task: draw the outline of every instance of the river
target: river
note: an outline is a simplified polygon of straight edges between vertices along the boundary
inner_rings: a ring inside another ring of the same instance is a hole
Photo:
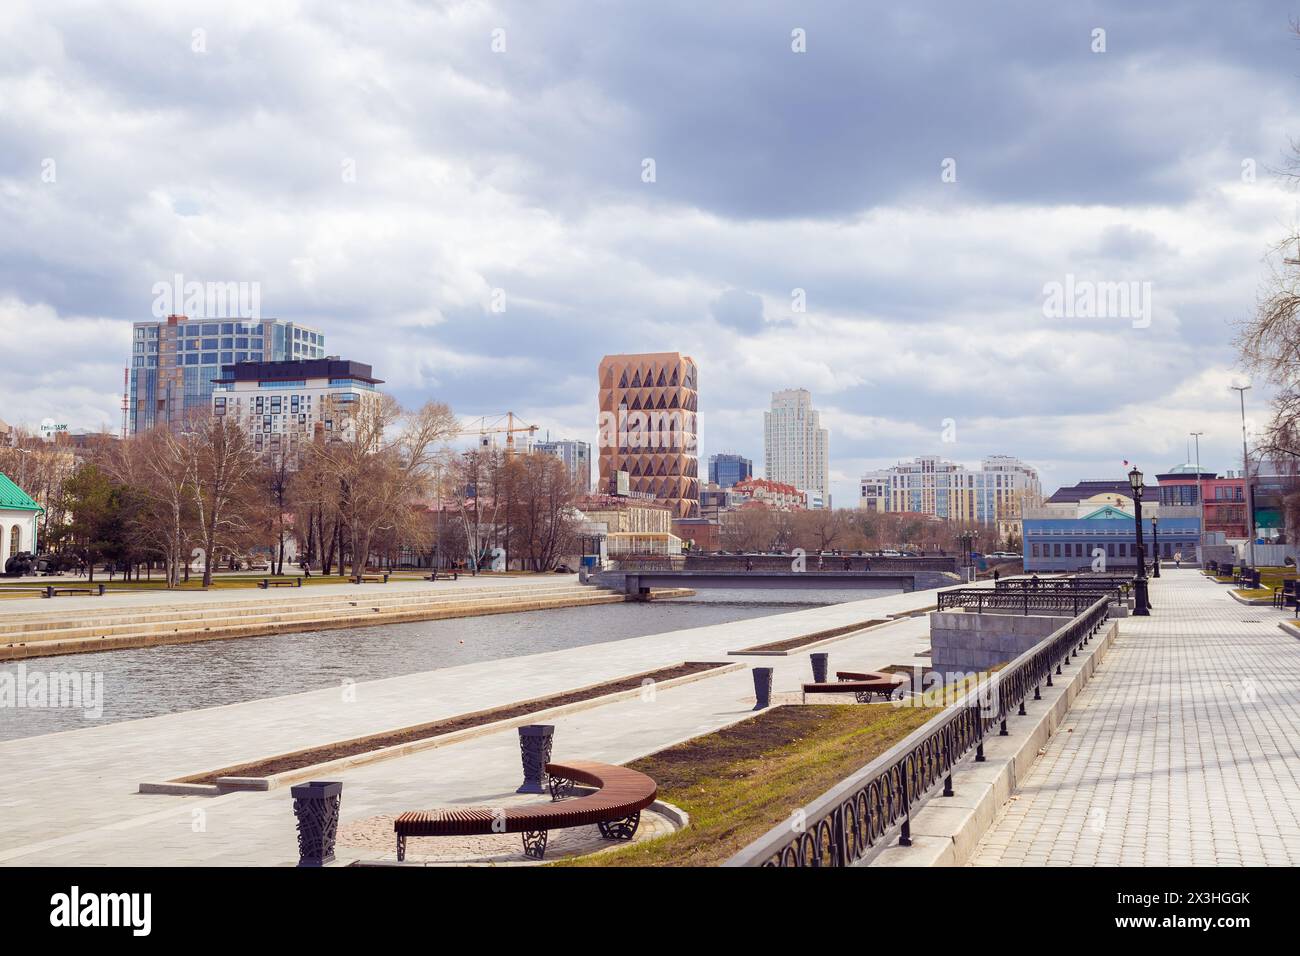
[[[720,589],[699,591],[696,597],[645,603],[611,604],[358,628],[317,631],[53,657],[0,665],[0,682],[5,673],[27,677],[74,673],[102,675],[102,715],[88,718],[82,707],[0,707],[0,740],[6,740],[338,686],[344,678],[360,682],[447,667],[637,637],[898,593],[892,590],[764,590]]]

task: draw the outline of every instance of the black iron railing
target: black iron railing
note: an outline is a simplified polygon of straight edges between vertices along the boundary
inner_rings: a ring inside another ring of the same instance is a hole
[[[1107,621],[1108,597],[1097,598],[1085,611],[991,676],[989,682],[965,693],[939,716],[924,725],[875,760],[732,857],[726,866],[797,867],[847,866],[869,859],[897,835],[900,845],[911,845],[910,815],[942,785],[945,797],[953,794],[952,768],[973,751],[975,761],[983,761],[984,739],[992,733],[1006,736],[1008,717],[1025,714],[1025,699],[1040,699],[1040,687],[1048,685]]]
[[[992,590],[985,588],[959,588],[940,591],[937,597],[937,611],[960,609],[981,613],[987,611],[1018,612],[1025,615],[1038,613],[1078,615],[1103,595],[1110,601],[1121,601],[1122,593],[1119,587],[1109,589],[1098,587],[1093,589],[1071,588],[1056,589],[1000,588]]]
[[[1049,578],[1045,579],[1019,578],[995,581],[995,590],[1031,590],[1054,591],[1068,590],[1107,591],[1117,588],[1129,588],[1132,583],[1132,576],[1109,576],[1098,575],[1064,578]]]

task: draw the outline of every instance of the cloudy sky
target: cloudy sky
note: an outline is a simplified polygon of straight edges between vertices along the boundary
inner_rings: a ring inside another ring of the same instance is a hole
[[[701,454],[734,449],[762,462],[762,413],[774,389],[807,386],[830,429],[836,503],[854,504],[861,472],[924,453],[975,463],[985,454],[1016,454],[1041,468],[1047,490],[1084,477],[1120,477],[1123,458],[1157,471],[1185,459],[1188,431],[1201,431],[1205,467],[1236,468],[1241,448],[1232,324],[1250,314],[1265,273],[1264,255],[1296,221],[1297,193],[1274,175],[1299,129],[1300,48],[1281,2],[1077,3],[655,2],[373,2],[351,5],[279,1],[49,3],[9,0],[0,6],[0,419],[33,425],[48,417],[81,428],[117,427],[131,320],[149,319],[157,281],[259,282],[263,314],[317,325],[331,353],[371,363],[403,402],[444,399],[466,418],[511,410],[559,437],[596,438],[596,366],[603,353],[682,350],[700,363]],[[1044,289],[1071,281],[1077,291],[1099,283],[1136,283],[1128,310],[1052,316]],[[1262,423],[1264,392],[1248,392]]]

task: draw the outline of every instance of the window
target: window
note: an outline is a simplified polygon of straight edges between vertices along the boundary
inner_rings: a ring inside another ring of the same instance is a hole
[[[16,524],[10,529],[10,543],[9,552],[10,556],[17,554],[20,551],[21,539],[20,527]]]

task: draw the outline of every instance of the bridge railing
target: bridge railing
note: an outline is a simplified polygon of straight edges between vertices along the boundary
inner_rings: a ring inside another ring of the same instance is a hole
[[[959,609],[981,613],[985,611],[1018,611],[1025,615],[1032,613],[1068,613],[1075,617],[1103,595],[1108,601],[1119,601],[1123,597],[1121,588],[1094,587],[1089,589],[1075,588],[1043,589],[1025,588],[956,588],[938,592],[936,607],[938,611]]]
[[[953,793],[952,768],[973,752],[975,761],[982,761],[984,741],[989,734],[1006,735],[1008,718],[1025,714],[1024,702],[1030,695],[1039,700],[1041,685],[1052,686],[1052,680],[1106,623],[1108,598],[1096,599],[1086,610],[992,675],[989,684],[969,691],[938,715],[871,762],[733,856],[725,866],[801,867],[846,866],[868,860],[897,837],[900,845],[911,845],[911,815],[942,786],[945,796]]]

